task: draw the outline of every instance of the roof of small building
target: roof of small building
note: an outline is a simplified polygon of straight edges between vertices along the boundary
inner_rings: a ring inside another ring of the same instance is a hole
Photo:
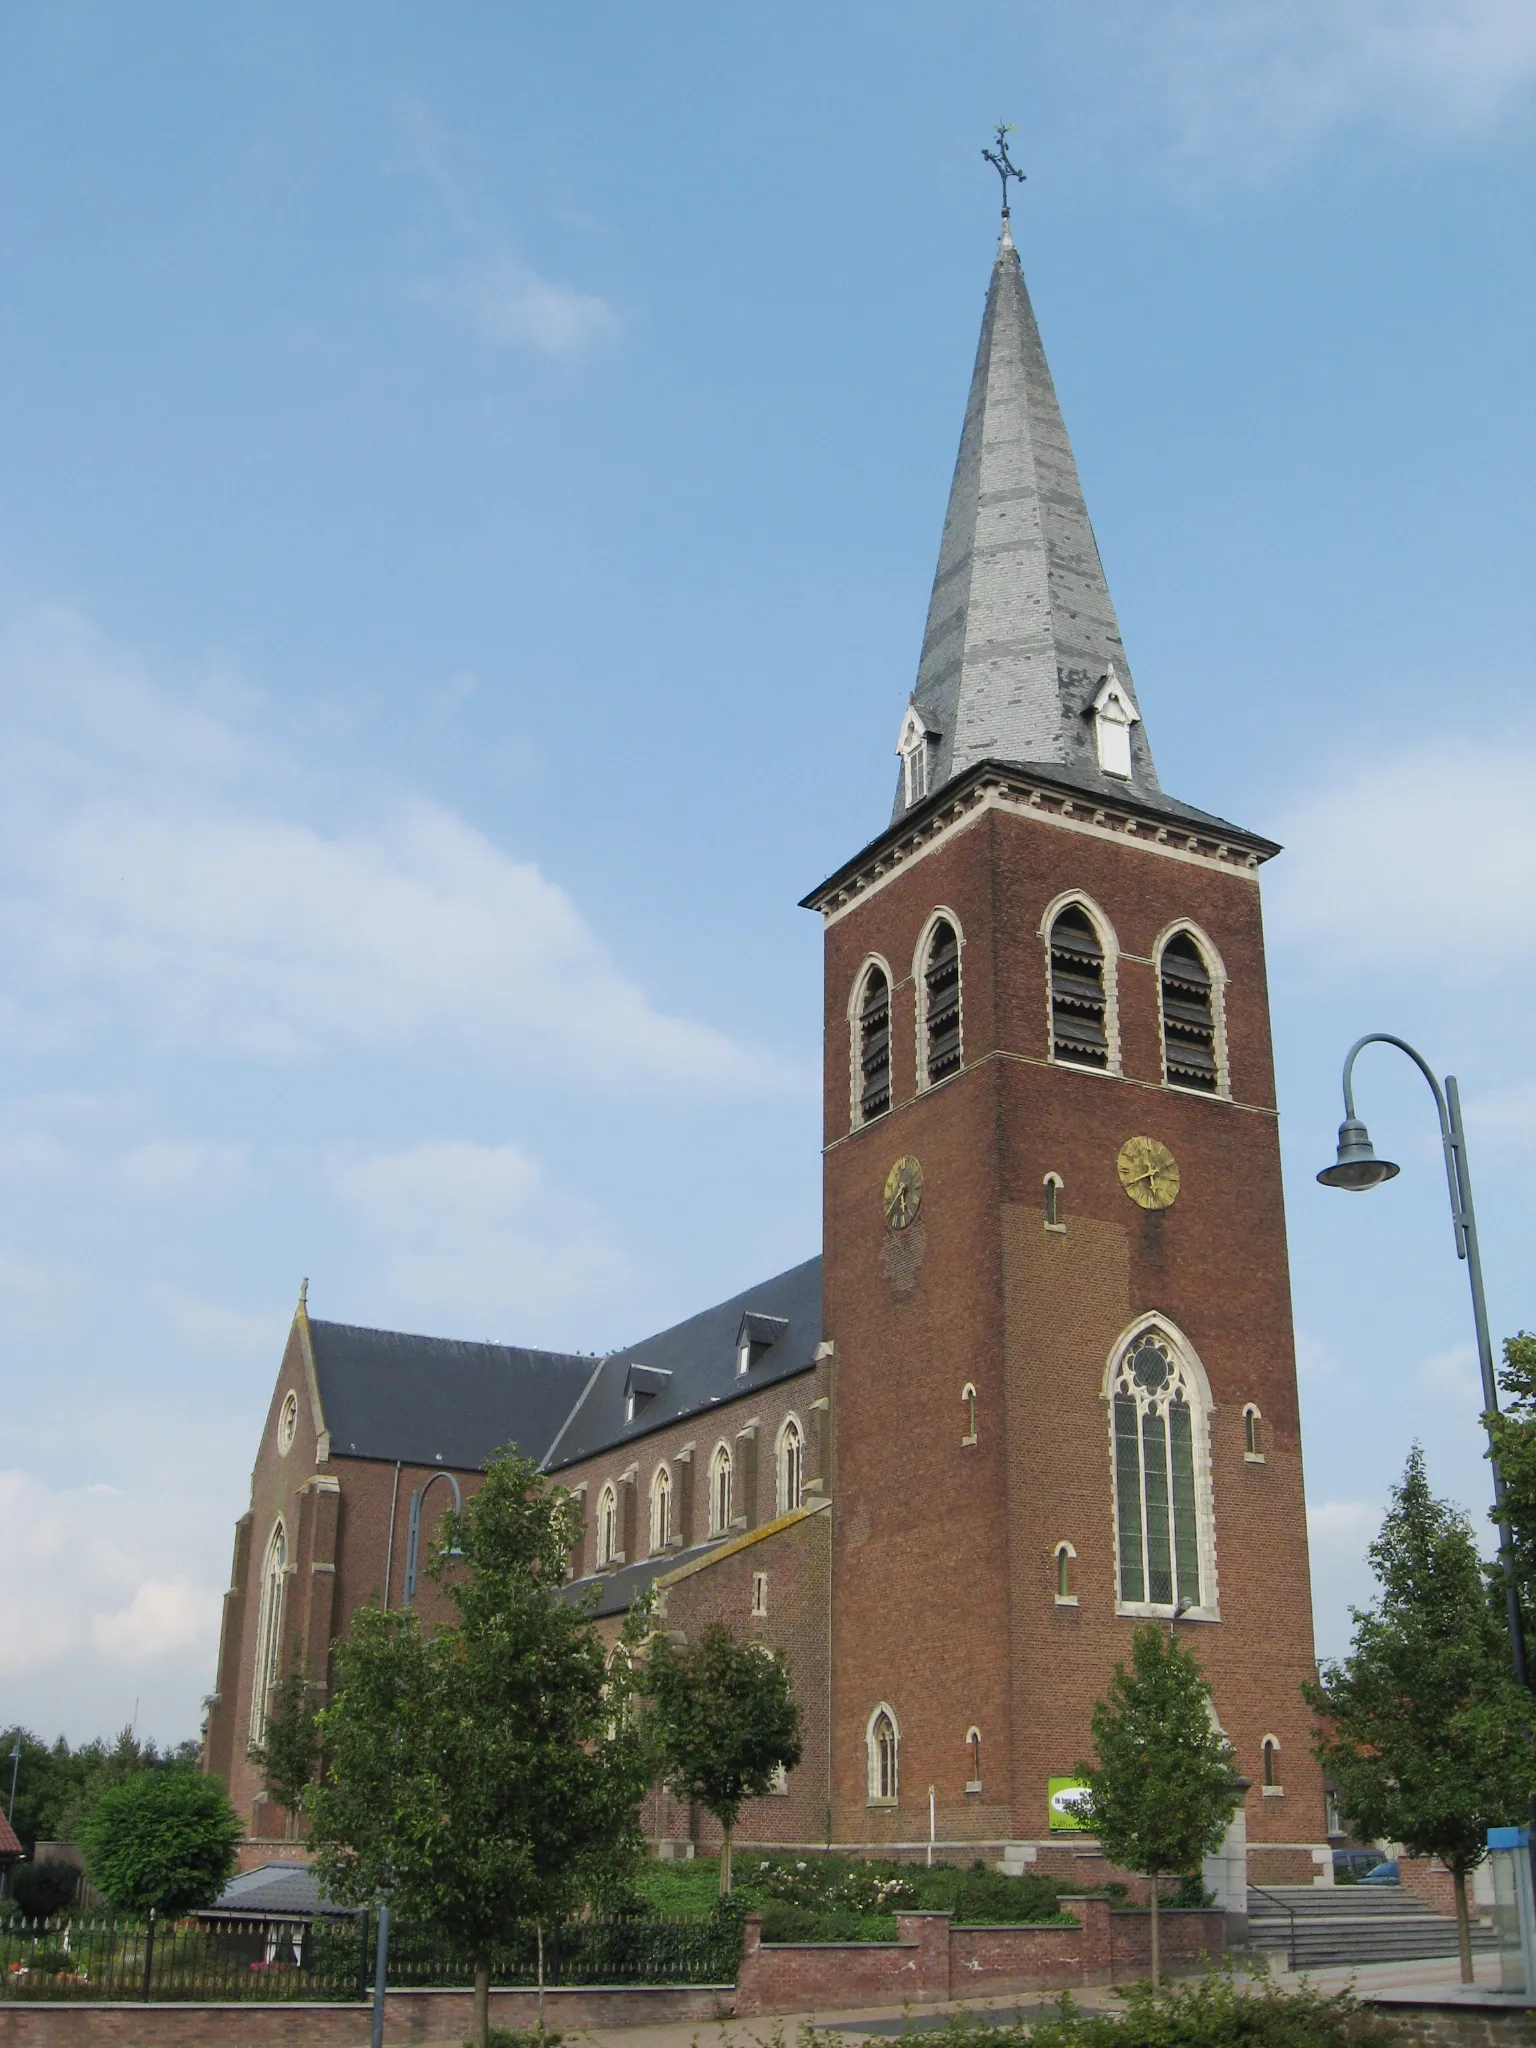
[[[10,1822],[4,1814],[0,1814],[0,1858],[19,1858],[22,1854],[22,1846]]]
[[[308,1916],[319,1912],[338,1915],[352,1914],[356,1909],[337,1905],[324,1894],[312,1865],[269,1862],[235,1876],[205,1913],[226,1916]]]
[[[821,1341],[821,1258],[816,1257],[666,1330],[611,1354],[601,1362],[544,1460],[545,1469],[554,1472],[692,1415],[706,1415],[713,1408],[810,1369]],[[648,1383],[669,1374],[661,1389],[636,1402],[634,1415],[628,1414],[631,1366],[636,1365],[654,1369],[644,1377]],[[738,1343],[747,1317],[751,1364],[741,1373]]]
[[[332,1454],[479,1470],[493,1451],[511,1442],[535,1462],[543,1458],[598,1365],[592,1357],[362,1328],[309,1318],[309,1337]]]

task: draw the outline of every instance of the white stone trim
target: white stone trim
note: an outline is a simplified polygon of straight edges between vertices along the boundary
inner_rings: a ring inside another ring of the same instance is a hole
[[[1162,954],[1169,941],[1180,933],[1190,935],[1202,953],[1211,978],[1211,1002],[1214,1054],[1217,1073],[1216,1099],[1230,1100],[1232,1095],[1226,1019],[1226,994],[1229,977],[1219,950],[1202,927],[1191,918],[1179,918],[1164,928],[1155,939],[1151,955],[1158,1005],[1159,1047],[1164,1085],[1183,1093],[1209,1097],[1203,1090],[1189,1089],[1168,1080],[1162,990]]]
[[[965,933],[958,916],[946,905],[934,907],[924,922],[913,955],[912,976],[916,1022],[916,1091],[919,1095],[937,1084],[928,1079],[926,960],[935,930],[942,921],[948,923],[955,934],[959,972],[960,1065],[963,1070],[965,1059]],[[945,1081],[955,1077],[946,1074]]]
[[[872,968],[878,968],[886,977],[889,1009],[888,1039],[891,1086],[891,1102],[885,1116],[895,1107],[895,1070],[894,997],[897,984],[891,966],[883,955],[871,952],[862,961],[853,978],[847,1007],[849,1046],[849,1115],[851,1132],[868,1127],[861,1115],[862,1083],[860,1015],[866,982]],[[883,1116],[872,1121],[883,1121]]]
[[[1043,948],[1045,976],[1046,1041],[1048,1064],[1069,1068],[1076,1072],[1099,1073],[1107,1078],[1119,1078],[1122,1071],[1118,994],[1118,972],[1121,954],[1117,933],[1106,913],[1087,892],[1075,888],[1060,893],[1047,906],[1037,929]],[[1057,917],[1070,906],[1080,908],[1093,925],[1104,953],[1105,1034],[1107,1042],[1107,1066],[1100,1070],[1083,1063],[1059,1060],[1055,1057],[1052,1006],[1052,974],[1050,954],[1050,936]]]

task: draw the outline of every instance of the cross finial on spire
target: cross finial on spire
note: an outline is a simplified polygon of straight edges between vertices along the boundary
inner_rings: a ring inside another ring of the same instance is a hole
[[[1010,180],[1023,183],[1026,175],[1014,166],[1009,155],[1007,137],[1015,131],[1013,124],[1006,124],[999,122],[995,135],[996,149],[983,149],[982,155],[999,174],[1002,190],[1001,216],[1005,224],[1009,219],[1008,189]]]

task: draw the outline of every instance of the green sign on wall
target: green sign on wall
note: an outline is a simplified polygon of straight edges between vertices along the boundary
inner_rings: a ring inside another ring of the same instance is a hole
[[[1074,1777],[1050,1777],[1048,1781],[1049,1827],[1051,1831],[1085,1831],[1088,1825],[1080,1815],[1080,1809],[1087,1795],[1087,1786],[1083,1781]]]

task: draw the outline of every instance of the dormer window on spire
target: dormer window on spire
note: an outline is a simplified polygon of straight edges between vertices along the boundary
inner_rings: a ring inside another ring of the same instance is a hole
[[[911,808],[929,793],[932,753],[939,734],[927,723],[915,703],[909,703],[899,736],[897,750],[903,765],[903,803],[905,808]]]
[[[1132,777],[1131,728],[1140,719],[1112,664],[1093,701],[1098,762],[1101,773],[1128,780]]]

